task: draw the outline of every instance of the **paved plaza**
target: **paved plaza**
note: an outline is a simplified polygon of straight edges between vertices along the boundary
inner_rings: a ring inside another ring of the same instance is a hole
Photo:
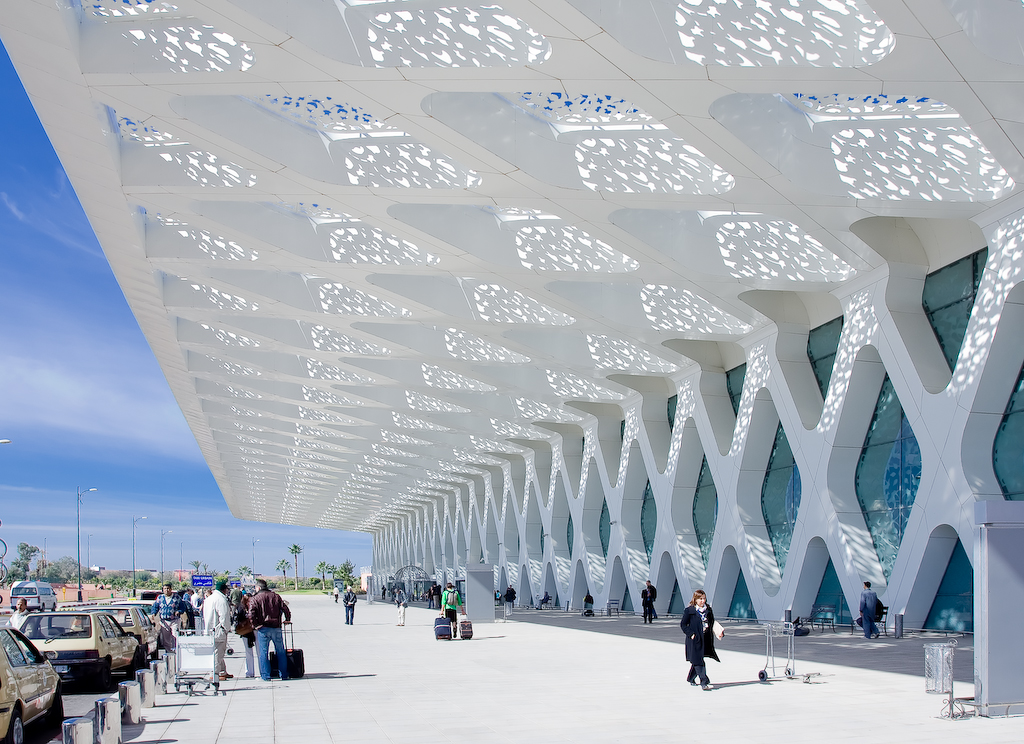
[[[596,742],[677,741],[688,735],[711,742],[810,742],[833,741],[940,742],[947,741],[1020,742],[1024,736],[1024,719],[940,720],[941,698],[925,694],[918,654],[921,639],[873,643],[842,632],[835,635],[836,658],[859,653],[885,667],[885,656],[905,654],[911,668],[904,674],[796,658],[798,673],[819,672],[809,685],[794,679],[759,684],[756,673],[764,666],[764,655],[753,628],[729,628],[720,648],[722,664],[708,663],[714,691],[686,686],[683,646],[675,641],[678,620],[665,619],[646,629],[635,616],[587,626],[584,619],[555,611],[519,613],[520,621],[476,625],[476,637],[470,642],[437,642],[432,639],[433,611],[411,606],[406,627],[396,627],[394,606],[359,602],[354,626],[344,626],[342,607],[327,598],[301,596],[288,599],[295,614],[297,644],[305,650],[307,673],[303,679],[269,683],[241,678],[242,659],[238,642],[227,666],[236,677],[223,685],[220,695],[161,694],[156,708],[145,711],[145,726],[125,735],[133,744],[183,742],[194,744],[261,743],[304,744],[378,742]],[[957,684],[957,696],[971,695],[971,684]]]

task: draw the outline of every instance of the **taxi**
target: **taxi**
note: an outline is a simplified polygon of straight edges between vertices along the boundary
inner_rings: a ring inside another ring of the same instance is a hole
[[[124,672],[132,679],[136,670],[147,668],[146,653],[134,635],[124,630],[109,612],[76,612],[61,611],[54,613],[31,613],[21,628],[22,633],[40,649],[64,682],[90,682],[100,691],[110,690],[113,672]]]
[[[49,726],[59,727],[64,718],[61,679],[43,654],[21,633],[11,628],[0,628],[0,715],[0,732],[4,735],[3,742],[23,742],[25,738],[24,726],[35,721],[40,721]]]
[[[95,612],[105,612],[111,614],[121,627],[136,637],[146,656],[151,659],[156,659],[158,655],[158,628],[152,619],[141,605],[120,604],[106,605],[94,608],[83,608],[82,611]]]

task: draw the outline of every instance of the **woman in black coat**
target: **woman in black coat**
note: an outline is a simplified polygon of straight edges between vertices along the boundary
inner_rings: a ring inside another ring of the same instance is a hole
[[[711,690],[712,686],[706,672],[705,659],[710,657],[720,662],[714,647],[714,615],[711,607],[707,602],[705,591],[697,589],[694,594],[689,606],[684,609],[680,625],[685,637],[686,659],[692,663],[686,681],[695,686],[699,677],[702,689]]]

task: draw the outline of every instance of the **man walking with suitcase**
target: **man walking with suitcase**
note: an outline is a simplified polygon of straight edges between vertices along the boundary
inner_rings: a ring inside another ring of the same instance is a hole
[[[282,629],[282,615],[286,621],[291,621],[291,611],[280,595],[270,591],[265,580],[259,579],[257,583],[257,592],[250,603],[249,616],[256,635],[260,676],[265,681],[271,681],[271,672],[269,655],[271,641],[274,645],[281,681],[288,680],[288,664]]]
[[[445,591],[442,597],[441,604],[444,616],[448,619],[452,629],[452,637],[456,638],[458,634],[458,612],[462,605],[462,601],[458,591],[454,588],[453,584],[449,582]]]

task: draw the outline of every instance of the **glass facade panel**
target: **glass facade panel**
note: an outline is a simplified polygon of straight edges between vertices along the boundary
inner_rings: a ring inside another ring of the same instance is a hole
[[[566,540],[567,546],[570,557],[572,556],[574,535],[573,534],[573,521],[570,513],[567,524]]]
[[[657,524],[657,507],[649,479],[645,488],[643,500],[641,508],[641,532],[647,556],[648,565],[651,562]]]
[[[801,499],[801,485],[799,471],[795,463],[788,440],[780,422],[777,430],[762,489],[761,503],[764,520],[780,571],[784,571],[789,549]]]
[[[672,396],[667,399],[667,418],[670,429],[670,431],[674,429],[674,421],[677,408],[678,398],[677,394]]]
[[[823,398],[825,398],[832,373],[842,330],[844,318],[841,316],[809,331],[807,346],[807,356],[813,370]]]
[[[942,349],[950,370],[954,369],[962,345],[970,315],[974,305],[987,257],[987,247],[978,252],[957,261],[930,274],[926,278],[922,296],[922,305]]]
[[[718,505],[717,490],[709,469],[705,457],[702,462],[693,502],[693,519],[694,527],[704,563],[706,568],[712,544],[717,518]]]
[[[834,564],[830,558],[827,565],[814,602],[815,605],[831,605],[836,607],[836,612],[834,616],[835,625],[845,625],[853,622],[851,613],[841,586]]]
[[[624,594],[620,606],[622,612],[633,612],[634,608],[631,600],[631,596],[627,587],[624,591]]]
[[[1024,500],[1024,365],[1020,372],[993,444],[993,465],[1004,496],[1008,500]]]
[[[738,407],[741,398],[746,369],[745,363],[726,372],[726,377],[727,389],[734,412],[738,416]]]
[[[756,614],[753,607],[748,588],[741,569],[738,576],[728,614],[727,616],[733,618],[756,619]]]
[[[924,629],[964,632],[973,632],[973,587],[974,577],[973,568],[961,543],[958,539],[924,625]]]
[[[602,509],[599,520],[599,535],[604,557],[607,558],[610,539],[610,517],[606,499],[602,505]]]
[[[543,526],[540,531],[540,551],[542,555],[544,551],[545,536]]]
[[[678,581],[676,580],[674,584],[668,607],[668,613],[674,615],[681,615],[688,603],[689,598],[681,596]]]
[[[856,493],[885,576],[889,579],[917,492],[921,475],[921,453],[915,436],[903,411],[890,379],[885,376],[877,401],[874,414],[865,439],[855,476]]]

